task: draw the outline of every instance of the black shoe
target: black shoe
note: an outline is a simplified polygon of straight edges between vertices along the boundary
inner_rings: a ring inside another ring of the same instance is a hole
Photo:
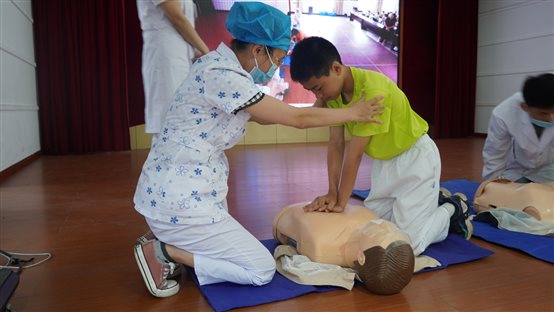
[[[466,240],[469,240],[473,233],[473,226],[469,218],[469,204],[465,195],[461,193],[456,193],[445,199],[445,203],[451,203],[455,208],[455,213],[451,216],[450,221],[449,231],[462,235]]]

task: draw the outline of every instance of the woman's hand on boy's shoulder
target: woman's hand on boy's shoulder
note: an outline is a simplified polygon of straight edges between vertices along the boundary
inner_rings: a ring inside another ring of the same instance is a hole
[[[385,97],[381,96],[377,96],[370,99],[367,99],[363,96],[350,107],[356,110],[355,113],[357,117],[356,121],[361,121],[377,123],[381,123],[383,122],[373,117],[383,114],[384,109],[384,104],[378,103]]]

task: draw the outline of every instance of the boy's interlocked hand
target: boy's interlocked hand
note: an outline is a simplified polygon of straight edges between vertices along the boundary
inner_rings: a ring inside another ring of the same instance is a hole
[[[316,197],[311,203],[303,207],[304,212],[311,212],[315,211],[322,212],[341,212],[345,209],[337,204],[337,195],[327,194],[320,196]]]

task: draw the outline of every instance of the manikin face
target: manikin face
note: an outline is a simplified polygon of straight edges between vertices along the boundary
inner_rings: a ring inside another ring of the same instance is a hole
[[[326,102],[331,100],[335,100],[340,94],[342,90],[343,84],[342,71],[343,73],[343,67],[339,64],[335,62],[331,67],[330,71],[328,76],[322,76],[318,78],[312,77],[306,81],[301,83],[306,90],[313,92],[317,99]]]
[[[402,241],[411,244],[409,236],[398,228],[396,225],[391,222],[381,219],[376,219],[369,222],[364,226],[353,231],[348,241],[344,246],[344,254],[345,262],[351,264],[355,261],[357,261],[362,264],[365,263],[364,251],[373,247],[379,246],[385,249],[392,243],[396,241]]]
[[[523,102],[520,105],[523,110],[528,113],[531,118],[542,121],[547,122],[554,122],[554,107],[549,109],[545,109],[528,106],[527,104]]]

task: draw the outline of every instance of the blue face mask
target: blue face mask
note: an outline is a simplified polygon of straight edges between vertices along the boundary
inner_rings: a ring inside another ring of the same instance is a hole
[[[250,73],[253,79],[256,84],[263,84],[267,82],[272,78],[276,71],[278,67],[271,59],[271,57],[268,52],[267,47],[265,47],[267,55],[268,55],[269,59],[272,64],[271,68],[269,69],[267,73],[265,73],[261,70],[260,70],[258,66],[257,60],[255,57],[255,62],[256,66],[254,67]]]
[[[554,126],[554,122],[548,122],[535,119],[530,117],[530,122],[539,127],[546,128],[550,128],[548,127]]]

